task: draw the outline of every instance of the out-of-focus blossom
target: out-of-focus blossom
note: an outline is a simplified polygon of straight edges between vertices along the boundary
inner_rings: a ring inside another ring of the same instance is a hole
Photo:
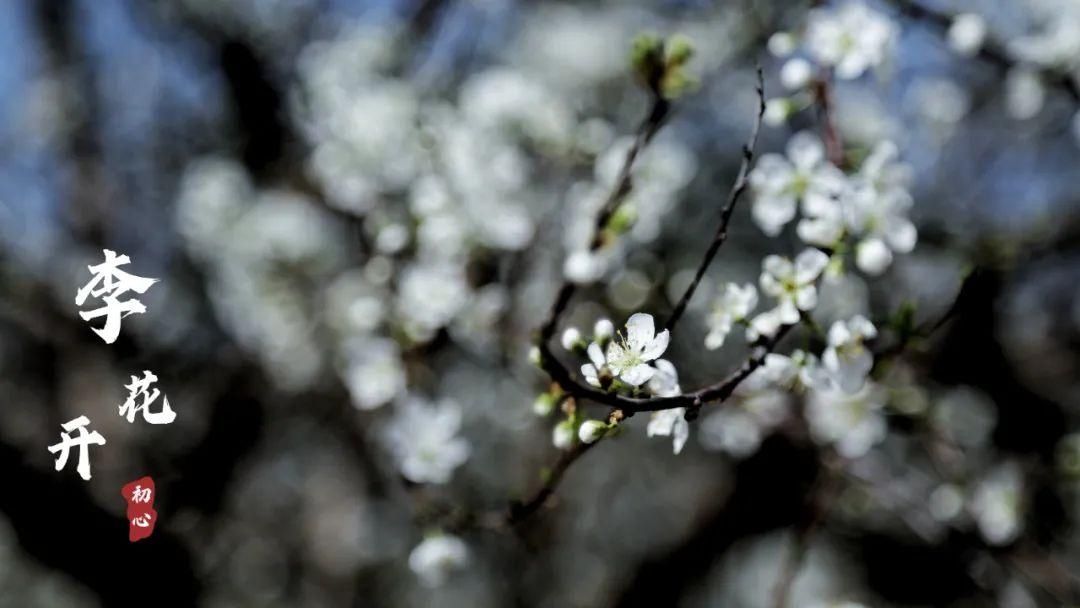
[[[783,58],[793,53],[797,47],[797,41],[794,35],[788,32],[778,32],[771,35],[767,42],[767,47],[770,53],[776,57]]]
[[[689,425],[684,417],[685,408],[674,408],[653,413],[647,426],[647,433],[648,437],[659,436],[671,436],[673,440],[673,452],[678,455],[683,448],[689,436]]]
[[[1015,68],[1009,71],[1005,81],[1005,104],[1009,115],[1018,120],[1026,120],[1034,117],[1041,111],[1045,103],[1046,95],[1046,89],[1037,71],[1026,68]]]
[[[417,264],[407,267],[402,271],[397,294],[396,313],[400,316],[411,336],[420,341],[426,341],[440,328],[448,324],[468,301],[469,291],[462,269],[457,265],[446,263]]]
[[[836,9],[813,9],[808,17],[806,35],[806,47],[811,56],[824,65],[834,67],[838,78],[851,79],[861,76],[867,69],[878,66],[884,62],[896,35],[897,27],[888,17],[870,8],[860,0],[849,0]]]
[[[833,190],[837,182],[843,182],[843,174],[825,159],[825,148],[818,137],[808,132],[798,132],[788,141],[785,157],[778,154],[767,154],[762,156],[750,174],[749,181],[754,194],[752,216],[756,224],[769,236],[776,236],[796,215],[798,201],[809,193],[819,190]]]
[[[1023,480],[1020,468],[1015,462],[1007,462],[996,467],[987,473],[976,487],[968,503],[968,508],[977,525],[980,532],[987,542],[994,545],[1004,545],[1013,541],[1019,534],[1023,525],[1022,513],[1023,503]]]
[[[859,392],[848,393],[837,388],[828,388],[809,391],[806,406],[806,416],[814,439],[820,443],[834,445],[840,455],[849,459],[860,458],[885,437],[887,426],[883,412],[884,400],[883,390],[868,381]]]
[[[376,338],[371,340],[359,339],[347,348],[347,360],[343,376],[354,405],[359,409],[368,410],[377,408],[389,402],[405,390],[406,378],[397,344],[390,339]]]
[[[587,444],[592,443],[603,437],[607,431],[608,427],[606,423],[596,420],[585,420],[578,429],[578,437],[581,442]]]
[[[454,402],[446,398],[437,404],[431,404],[415,397],[411,397],[398,404],[394,418],[385,430],[384,438],[396,460],[403,476],[413,482],[442,484],[449,481],[454,470],[468,459],[470,452],[469,442],[457,435],[461,424],[461,408]]]
[[[705,345],[707,349],[714,350],[721,347],[732,328],[733,324],[744,322],[757,305],[758,299],[757,290],[753,284],[740,285],[733,283],[728,283],[706,320],[709,331],[705,338]]]
[[[971,13],[963,13],[955,16],[947,34],[949,45],[952,50],[965,57],[976,56],[981,49],[987,34],[987,26],[985,21],[981,16]]]
[[[779,77],[782,85],[786,88],[793,91],[803,89],[809,84],[813,77],[814,71],[813,65],[805,59],[797,57],[785,62],[780,71]]]
[[[822,357],[825,368],[840,389],[848,393],[855,393],[862,388],[873,365],[873,356],[864,342],[877,337],[877,329],[871,322],[859,314],[846,322],[837,321],[830,328],[828,334],[828,345]]]
[[[469,564],[470,556],[468,546],[458,537],[447,534],[438,534],[426,538],[411,551],[408,560],[409,567],[424,585],[431,588],[442,586],[453,572],[464,568]]]
[[[605,318],[597,321],[594,326],[594,340],[601,342],[613,337],[615,332],[614,325],[610,320]]]
[[[820,250],[809,248],[801,252],[793,262],[787,258],[775,255],[768,256],[763,260],[760,284],[762,292],[777,299],[778,303],[776,308],[780,323],[793,324],[800,320],[800,311],[811,311],[817,304],[817,291],[815,282],[828,263],[828,256]]]
[[[552,434],[552,443],[557,449],[564,450],[572,447],[576,439],[576,430],[574,424],[569,420],[560,421],[553,429]]]
[[[573,350],[583,343],[583,338],[580,330],[575,327],[570,327],[563,331],[560,338],[560,343],[563,348],[568,351]]]

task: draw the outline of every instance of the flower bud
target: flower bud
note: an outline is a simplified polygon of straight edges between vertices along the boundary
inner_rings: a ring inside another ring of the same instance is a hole
[[[594,327],[594,341],[601,342],[608,340],[613,337],[615,330],[613,323],[608,319],[604,318],[597,321]]]
[[[557,449],[564,450],[570,448],[574,443],[575,439],[574,426],[568,419],[556,425],[553,430],[552,439],[553,444]]]
[[[607,228],[615,235],[620,235],[624,234],[632,228],[638,217],[637,211],[635,206],[629,203],[624,203],[617,208],[608,221]]]
[[[679,67],[687,63],[694,53],[694,48],[691,40],[683,35],[677,34],[669,38],[665,47],[667,64],[669,67]]]
[[[607,425],[603,422],[596,420],[588,420],[583,422],[578,431],[578,438],[584,443],[592,443],[603,437],[607,430]]]
[[[538,367],[541,365],[541,353],[539,347],[533,344],[528,351],[528,358],[529,362]]]
[[[557,401],[556,397],[550,393],[541,393],[533,403],[533,412],[539,416],[547,416],[552,412]]]
[[[571,351],[584,346],[584,341],[581,332],[575,327],[570,327],[563,332],[561,338],[561,344],[564,349]]]

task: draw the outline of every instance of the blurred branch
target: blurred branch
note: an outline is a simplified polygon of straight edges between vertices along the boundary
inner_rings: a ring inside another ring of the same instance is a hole
[[[684,313],[701,280],[720,248],[727,238],[727,229],[736,204],[748,185],[748,178],[765,109],[764,81],[762,68],[758,66],[756,70],[757,82],[756,91],[758,98],[758,110],[748,142],[743,146],[742,153],[743,158],[735,181],[729,193],[726,205],[722,208],[720,222],[713,240],[699,265],[694,277],[675,307],[665,326],[670,331],[674,331],[675,326]]]
[[[956,15],[954,15],[928,7],[916,0],[888,0],[901,14],[911,20],[930,25],[942,32],[947,31],[951,26]],[[977,56],[981,59],[1004,70],[1010,70],[1018,66],[1021,62],[1009,55],[1003,44],[989,39],[984,42]],[[1043,70],[1050,77],[1049,82],[1066,93],[1076,102],[1080,102],[1080,84],[1068,73],[1058,70]]]
[[[512,502],[506,518],[510,524],[517,524],[527,519],[541,508],[554,492],[569,467],[594,446],[599,444],[601,440],[590,443],[578,443],[570,449],[562,452],[556,462],[546,474],[543,485],[525,502]]]

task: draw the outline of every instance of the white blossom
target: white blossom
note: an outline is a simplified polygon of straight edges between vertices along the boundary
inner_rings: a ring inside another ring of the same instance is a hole
[[[848,393],[855,393],[862,388],[873,365],[873,356],[864,341],[877,337],[877,330],[871,322],[861,315],[857,315],[847,321],[835,321],[828,331],[828,346],[824,352],[822,358],[825,368],[840,389]]]
[[[661,397],[674,397],[682,394],[677,371],[675,367],[670,361],[663,359],[657,359],[654,364],[656,370],[653,376],[649,381],[647,386],[649,390],[654,396]]]
[[[689,436],[689,425],[684,417],[685,409],[680,407],[656,412],[653,413],[647,426],[647,436],[671,436],[673,440],[673,452],[678,455],[683,448]]]
[[[583,249],[572,252],[568,255],[564,263],[563,272],[566,279],[577,284],[587,284],[596,281],[603,275],[607,268],[607,261],[604,255]]]
[[[775,153],[763,155],[749,175],[749,181],[754,194],[752,217],[761,230],[770,236],[777,236],[784,226],[796,216],[798,201],[809,194],[822,191],[830,192],[836,189],[836,184],[843,182],[843,174],[826,160],[824,146],[817,136],[805,131],[794,134],[786,146],[786,157]]]
[[[771,35],[767,42],[767,47],[770,53],[776,57],[785,57],[793,53],[797,46],[795,36],[788,32],[778,32]]]
[[[888,17],[870,8],[861,1],[851,0],[834,9],[813,9],[808,16],[806,35],[806,47],[811,56],[825,66],[835,67],[836,77],[843,79],[852,79],[861,76],[867,69],[878,66],[883,63],[896,35],[897,27]]]
[[[594,340],[599,341],[603,341],[612,338],[615,332],[614,325],[609,319],[604,318],[597,321],[594,326]]]
[[[552,434],[552,443],[557,449],[564,450],[569,448],[573,445],[576,438],[575,428],[573,424],[570,420],[564,420],[555,425]]]
[[[949,45],[952,50],[961,55],[967,57],[975,56],[981,49],[987,34],[987,26],[985,21],[981,16],[971,13],[963,13],[955,16],[947,34]]]
[[[995,545],[1004,545],[1010,543],[1020,534],[1023,524],[1022,515],[1023,481],[1019,465],[1010,461],[993,469],[978,483],[970,499],[968,507],[982,535],[988,543]]]
[[[633,386],[639,386],[652,378],[656,370],[647,363],[656,359],[665,351],[669,343],[670,335],[666,329],[657,334],[655,330],[653,316],[643,313],[635,313],[626,322],[626,336],[618,336],[607,346],[606,357],[607,365],[611,371],[623,381]]]
[[[462,569],[468,565],[470,558],[468,547],[460,538],[447,534],[440,534],[426,538],[411,551],[408,560],[409,567],[425,586],[432,588],[442,586],[452,572]]]
[[[848,227],[859,239],[856,249],[856,265],[865,272],[872,275],[881,274],[891,263],[894,253],[908,253],[914,249],[917,239],[917,230],[907,216],[914,202],[905,187],[910,172],[907,166],[897,162],[898,151],[895,145],[886,141],[877,145],[862,166],[856,182],[845,194],[844,203]]]
[[[733,324],[745,321],[752,310],[757,306],[758,298],[757,290],[754,285],[748,283],[741,286],[734,283],[728,283],[706,320],[709,331],[705,339],[706,348],[713,350],[721,347],[732,328]]]
[[[813,438],[821,444],[833,444],[839,454],[845,458],[854,459],[861,457],[885,437],[887,426],[883,412],[884,392],[868,381],[859,392],[847,393],[834,387],[809,391],[806,406],[806,415]]]
[[[1033,118],[1042,110],[1046,99],[1046,89],[1037,71],[1026,67],[1018,67],[1010,70],[1005,80],[1006,108],[1010,116],[1018,120],[1025,120]]]
[[[457,436],[461,423],[461,408],[454,402],[446,398],[436,405],[427,403],[417,398],[411,398],[399,404],[396,415],[386,430],[384,438],[396,460],[403,476],[416,483],[433,483],[440,484],[448,482],[454,470],[468,459],[471,447],[466,440]]]
[[[358,340],[347,348],[347,362],[343,375],[354,406],[362,410],[376,409],[390,401],[406,389],[406,378],[397,344],[392,340],[381,338]]]
[[[790,90],[800,90],[804,88],[809,84],[813,77],[813,65],[808,61],[800,57],[796,57],[785,62],[780,71],[779,76],[781,84],[786,88]]]
[[[560,340],[562,347],[567,350],[573,350],[582,340],[582,333],[575,327],[569,327],[562,334]]]
[[[603,374],[610,378],[610,372],[607,368],[606,360],[602,348],[595,342],[589,344],[586,351],[587,355],[591,362],[583,365],[580,370],[587,383],[595,387],[601,387],[603,383],[601,381],[601,375]]]
[[[605,423],[597,420],[585,420],[578,429],[578,438],[583,443],[589,444],[594,442],[601,438],[606,432],[609,426]]]
[[[777,299],[776,320],[783,324],[794,324],[800,320],[800,311],[810,311],[816,306],[817,298],[816,280],[828,264],[829,257],[818,249],[808,248],[801,252],[793,263],[790,259],[775,255],[767,256],[762,263],[763,271],[760,277],[761,291]]]

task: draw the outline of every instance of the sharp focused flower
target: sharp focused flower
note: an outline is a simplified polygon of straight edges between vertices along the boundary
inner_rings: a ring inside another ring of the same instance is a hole
[[[705,341],[706,348],[714,350],[722,346],[734,323],[745,321],[752,310],[756,307],[758,300],[758,293],[754,285],[748,283],[742,286],[729,282],[706,321],[710,331],[706,336]]]
[[[427,403],[420,399],[412,398],[399,405],[397,414],[386,430],[385,438],[403,476],[416,483],[434,483],[439,484],[448,482],[454,470],[469,458],[470,446],[466,440],[457,436],[461,423],[461,409],[454,401],[444,399],[436,405]]]
[[[418,577],[423,584],[428,587],[438,587],[444,584],[449,576],[453,571],[463,569],[469,562],[469,553],[468,546],[458,537],[446,534],[439,534],[425,539],[413,549],[408,558],[409,567]]]
[[[808,248],[799,254],[793,263],[787,258],[775,255],[767,256],[763,262],[763,271],[760,278],[760,284],[763,292],[778,299],[777,312],[777,320],[783,324],[792,324],[799,321],[801,311],[810,311],[817,305],[817,290],[815,284],[818,277],[828,264],[829,256],[817,249]]]
[[[873,367],[873,355],[865,346],[865,341],[877,337],[877,331],[874,325],[860,314],[847,321],[837,321],[830,328],[828,335],[828,346],[823,355],[823,361],[826,369],[839,388],[848,393],[854,393],[862,388],[867,376]]]
[[[666,329],[657,335],[652,315],[643,313],[634,313],[626,323],[626,335],[616,337],[608,346],[606,354],[607,365],[610,370],[623,381],[633,386],[639,386],[652,378],[657,371],[647,363],[656,359],[663,354],[669,344],[670,334]]]
[[[843,183],[844,175],[826,160],[824,146],[818,137],[808,132],[798,132],[787,143],[786,157],[778,154],[767,154],[761,157],[749,177],[749,182],[755,196],[752,208],[752,216],[756,224],[769,236],[775,236],[795,217],[799,200],[815,192],[835,190],[837,182]]]
[[[886,54],[896,35],[896,26],[887,16],[869,8],[866,4],[858,1],[850,1],[835,9],[815,9],[809,14],[806,35],[806,47],[811,56],[823,65],[835,67],[836,77],[843,79],[851,79],[859,77],[868,69],[884,62]]]

